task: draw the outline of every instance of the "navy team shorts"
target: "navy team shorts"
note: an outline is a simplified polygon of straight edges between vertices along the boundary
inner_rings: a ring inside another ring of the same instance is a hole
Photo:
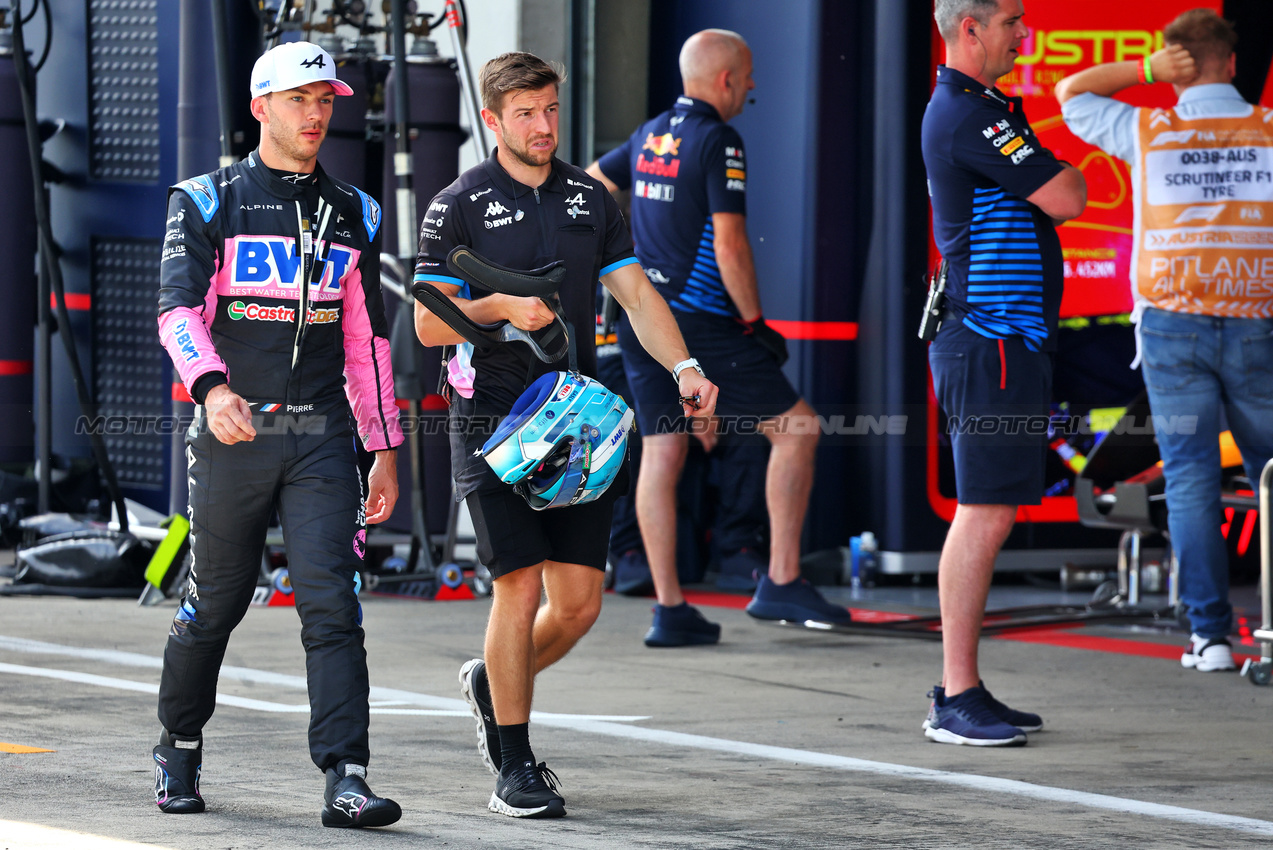
[[[743,327],[731,318],[710,314],[676,312],[675,317],[691,356],[698,360],[706,375],[720,389],[716,412],[725,428],[731,427],[731,417],[739,432],[754,431],[756,425],[790,410],[800,397],[768,350],[744,333]],[[668,370],[644,350],[625,313],[620,323],[618,334],[625,372],[634,398],[638,426],[642,435],[683,432],[687,429],[677,385]]]
[[[1039,505],[1044,491],[1052,374],[1052,354],[1030,351],[1019,336],[1003,340],[985,338],[954,319],[947,319],[929,349],[929,360],[938,402],[949,418],[947,429],[953,447],[957,495],[959,504]]]

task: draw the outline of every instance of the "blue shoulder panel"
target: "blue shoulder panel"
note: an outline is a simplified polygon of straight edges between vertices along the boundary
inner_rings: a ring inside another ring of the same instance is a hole
[[[209,175],[202,175],[179,183],[178,187],[186,192],[193,200],[200,211],[205,223],[209,222],[219,207],[220,201],[213,182]]]
[[[361,190],[354,187],[362,201],[363,220],[368,236],[369,241],[373,241],[381,222],[381,210],[377,202]]]

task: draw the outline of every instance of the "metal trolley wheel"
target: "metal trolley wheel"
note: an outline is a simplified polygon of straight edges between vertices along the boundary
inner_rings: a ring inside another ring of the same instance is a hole
[[[1244,663],[1242,673],[1253,685],[1262,686],[1268,686],[1273,678],[1273,662],[1267,661],[1253,661],[1249,660]]]
[[[464,575],[462,567],[458,563],[451,562],[442,565],[438,571],[438,576],[440,581],[443,586],[454,589],[460,587],[463,583]]]
[[[293,592],[289,574],[287,568],[277,568],[270,573],[270,582],[276,591],[289,595]]]
[[[493,583],[493,579],[488,568],[484,565],[480,563],[475,563],[471,583],[472,590],[476,596],[484,597],[490,595]]]

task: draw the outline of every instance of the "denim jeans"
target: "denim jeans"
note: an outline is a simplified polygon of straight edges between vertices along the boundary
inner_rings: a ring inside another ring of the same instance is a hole
[[[1140,323],[1143,369],[1164,469],[1170,540],[1179,561],[1179,590],[1194,633],[1207,639],[1229,635],[1233,627],[1232,607],[1228,598],[1228,553],[1221,531],[1222,513],[1220,498],[1221,470],[1218,440],[1223,415],[1242,454],[1247,474],[1256,486],[1262,468],[1273,453],[1273,319],[1245,319],[1183,314],[1149,308]]]

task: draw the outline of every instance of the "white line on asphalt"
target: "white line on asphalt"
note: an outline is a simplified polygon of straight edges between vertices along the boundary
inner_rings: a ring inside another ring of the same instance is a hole
[[[4,837],[2,846],[14,850],[54,850],[58,848],[74,848],[78,850],[165,850],[157,845],[137,843],[33,824],[8,820],[0,820],[0,832]]]
[[[671,746],[701,749],[838,770],[936,782],[963,787],[983,793],[1004,793],[1057,803],[1064,803],[1145,816],[1203,827],[1231,829],[1247,833],[1273,837],[1273,822],[999,778],[872,761],[824,753],[731,740],[628,725],[605,718],[534,712],[531,718],[540,724],[583,732]],[[85,649],[0,636],[0,650],[54,654],[152,668],[161,667],[162,659],[121,651]],[[49,677],[157,694],[158,686],[68,671],[0,664],[0,671]],[[372,697],[381,700],[395,700],[414,705],[460,704],[465,710],[455,713],[469,716],[466,703],[402,690],[372,687]],[[305,689],[305,678],[245,668],[222,668],[223,678],[228,670],[236,671],[231,678]],[[280,705],[253,700],[242,700],[245,708]]]
[[[157,695],[158,685],[80,672],[0,663],[0,673],[46,678]],[[272,713],[298,713],[309,714],[309,704],[284,704],[218,693],[216,698],[219,705]],[[571,720],[627,723],[650,719],[646,716],[582,715],[532,712],[532,716],[536,721],[554,725],[568,725]],[[407,709],[376,707],[370,708],[370,714],[381,715],[449,717],[472,717],[466,704],[463,709]],[[397,705],[406,700],[392,700]]]
[[[702,749],[854,772],[868,773],[904,779],[918,779],[965,787],[979,792],[1012,794],[1057,803],[1068,803],[1174,821],[1202,827],[1218,827],[1273,837],[1273,822],[1042,785],[994,777],[959,773],[866,760],[830,754],[695,735],[650,728],[587,721],[576,723],[545,723],[579,731],[665,745]]]

